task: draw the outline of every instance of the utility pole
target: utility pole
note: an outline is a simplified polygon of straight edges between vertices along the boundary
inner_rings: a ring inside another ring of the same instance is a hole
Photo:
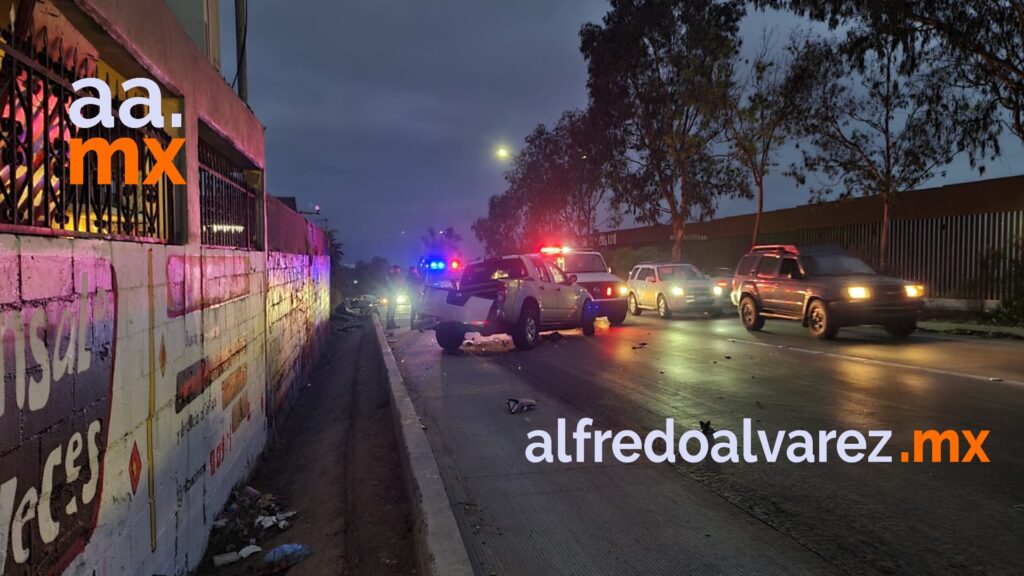
[[[247,0],[235,0],[235,30],[237,68],[236,72],[238,97],[244,102],[248,103],[247,96],[247,66],[246,62],[247,26]]]

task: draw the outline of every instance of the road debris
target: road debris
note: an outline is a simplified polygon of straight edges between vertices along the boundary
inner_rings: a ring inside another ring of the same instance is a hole
[[[707,436],[711,436],[715,433],[715,429],[711,425],[711,421],[710,420],[706,421],[699,421],[700,426],[702,433]]]
[[[528,398],[509,398],[506,402],[510,414],[526,412],[532,409],[536,408],[536,401]]]
[[[293,543],[278,546],[264,556],[264,563],[273,565],[276,569],[284,569],[289,568],[301,562],[310,556],[312,552],[309,548],[301,544]]]

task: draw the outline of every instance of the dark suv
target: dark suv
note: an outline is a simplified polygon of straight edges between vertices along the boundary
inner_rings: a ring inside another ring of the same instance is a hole
[[[766,245],[755,247],[740,260],[733,281],[733,299],[738,305],[740,319],[748,330],[754,331],[762,329],[766,318],[794,320],[802,322],[814,337],[832,339],[841,327],[866,324],[880,324],[891,334],[898,337],[906,337],[916,330],[917,317],[924,304],[924,286],[878,274],[862,260],[835,246]]]

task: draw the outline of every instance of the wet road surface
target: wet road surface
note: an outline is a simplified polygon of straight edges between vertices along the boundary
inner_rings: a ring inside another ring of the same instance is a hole
[[[435,454],[470,556],[479,574],[946,573],[1023,573],[1024,521],[1024,342],[917,333],[908,341],[893,340],[875,328],[846,329],[831,343],[814,340],[797,324],[769,320],[763,333],[746,333],[734,317],[662,320],[646,315],[615,329],[600,324],[595,338],[569,330],[526,353],[514,350],[508,337],[477,338],[456,355],[442,354],[430,332],[401,332],[393,347]],[[567,418],[570,431],[586,416],[601,430],[664,430],[666,417],[676,419],[676,436],[708,419],[715,429],[741,432],[744,418],[773,438],[777,431],[892,430],[885,452],[893,463],[843,463],[833,450],[827,463],[681,463],[615,463],[606,447],[605,463],[531,464],[525,458],[528,431],[541,428],[554,434],[557,418]],[[983,447],[991,463],[899,463],[901,451],[912,451],[914,429],[992,430]],[[503,403],[509,396],[536,399],[537,410],[509,416]]]

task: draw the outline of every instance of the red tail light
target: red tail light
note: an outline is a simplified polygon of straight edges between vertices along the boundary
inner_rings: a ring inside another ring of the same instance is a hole
[[[723,288],[729,287],[728,286],[728,282],[724,280],[722,280],[717,282],[717,285]]]
[[[613,287],[611,286],[607,286],[605,291],[605,295],[608,297],[612,297],[613,295]]]

